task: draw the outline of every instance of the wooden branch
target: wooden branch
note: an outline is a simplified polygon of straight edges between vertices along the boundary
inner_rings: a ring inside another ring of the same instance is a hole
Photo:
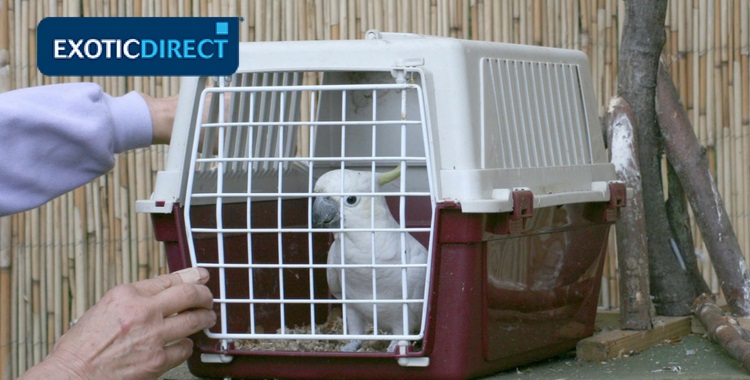
[[[617,178],[625,183],[627,187],[633,190],[633,196],[628,198],[627,207],[623,208],[616,225],[620,296],[620,328],[624,330],[648,330],[652,328],[652,304],[650,295],[647,246],[643,204],[641,196],[641,181],[635,121],[630,105],[623,98],[615,97],[610,102],[606,117],[608,146],[611,155],[610,160],[614,164]]]
[[[695,295],[712,292],[702,275],[695,252],[694,238],[691,229],[691,219],[685,193],[671,162],[667,162],[667,170],[668,198],[665,204],[673,240],[674,254],[682,259],[682,268],[687,272],[688,280],[692,287]]]
[[[666,149],[667,157],[674,168],[686,193],[712,262],[723,292],[732,313],[739,316],[750,316],[750,275],[723,202],[710,171],[705,153],[699,144],[672,80],[665,68],[661,66],[658,74],[657,93],[657,114]]]
[[[747,332],[740,327],[736,319],[730,316],[724,314],[723,310],[715,304],[711,296],[704,294],[695,300],[695,314],[706,328],[709,338],[719,344],[733,357],[739,361],[746,370],[750,371],[750,342],[747,341]]]

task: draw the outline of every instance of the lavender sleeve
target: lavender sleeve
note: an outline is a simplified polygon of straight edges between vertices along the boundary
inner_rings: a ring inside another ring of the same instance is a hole
[[[0,217],[38,206],[66,192],[76,188],[111,170],[115,162],[114,154],[130,149],[148,146],[152,139],[152,124],[149,110],[143,98],[134,91],[120,97],[113,97],[103,92],[98,85],[91,83],[70,83],[26,88],[0,93]]]

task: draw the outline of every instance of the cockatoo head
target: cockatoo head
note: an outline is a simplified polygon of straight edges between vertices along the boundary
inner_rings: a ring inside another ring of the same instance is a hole
[[[341,228],[342,210],[345,214],[344,218],[346,225],[352,227],[358,226],[365,227],[358,222],[366,222],[368,227],[373,208],[369,198],[358,193],[369,193],[378,191],[380,187],[399,177],[400,173],[400,167],[393,170],[385,173],[376,173],[374,177],[376,183],[373,188],[372,181],[373,177],[372,172],[347,170],[334,170],[326,173],[317,180],[313,192],[318,193],[352,193],[352,195],[337,196],[339,195],[317,196],[313,202],[313,211],[312,220],[315,227],[334,228]],[[382,213],[389,212],[382,197],[377,198],[375,204],[375,219],[383,217]]]

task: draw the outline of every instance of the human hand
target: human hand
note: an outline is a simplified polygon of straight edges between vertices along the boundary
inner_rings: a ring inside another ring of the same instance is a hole
[[[179,96],[175,95],[167,97],[153,97],[144,93],[140,93],[147,105],[151,114],[153,133],[152,144],[167,144],[170,142],[177,106]]]
[[[152,120],[152,144],[169,144],[171,139],[172,131],[178,103],[179,95],[175,95],[167,97],[153,97],[145,93],[139,93],[147,104]],[[225,121],[230,117],[229,113],[231,102],[231,92],[224,93],[225,103]],[[211,101],[205,101],[203,121],[207,121],[211,103]]]
[[[153,379],[187,359],[192,352],[193,343],[187,336],[213,326],[216,321],[216,314],[212,309],[212,295],[206,286],[209,276],[207,270],[200,268],[190,268],[185,270],[130,284],[119,285],[106,293],[101,300],[85,313],[79,320],[59,341],[49,356],[41,363],[27,372],[22,378],[131,379]]]

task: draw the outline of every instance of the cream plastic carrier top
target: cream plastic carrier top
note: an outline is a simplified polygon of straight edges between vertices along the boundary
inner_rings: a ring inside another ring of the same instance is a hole
[[[613,165],[608,163],[599,123],[588,58],[580,51],[369,31],[364,40],[241,43],[238,73],[228,78],[182,78],[178,109],[166,169],[159,172],[152,198],[136,202],[138,212],[169,213],[175,203],[184,204],[187,192],[222,193],[222,201],[242,201],[242,194],[232,187],[248,189],[248,168],[259,178],[268,173],[268,184],[256,179],[252,186],[283,187],[285,193],[311,194],[311,184],[319,174],[303,175],[312,164],[336,168],[344,165],[330,161],[338,156],[347,161],[347,168],[361,166],[381,171],[403,163],[411,181],[400,184],[407,190],[431,195],[434,202],[455,202],[466,213],[492,213],[513,211],[513,190],[532,191],[534,208],[581,202],[602,202],[610,200],[608,183],[616,179]],[[239,127],[244,125],[274,126],[263,133],[260,129],[250,136]],[[228,129],[210,128],[198,133],[200,119]],[[212,161],[207,152],[213,151],[225,159]],[[225,172],[222,182],[215,179],[217,170]],[[297,176],[275,176],[279,169]],[[208,95],[229,92],[230,97]],[[333,124],[350,128],[324,128]],[[189,186],[189,172],[196,173]]]

